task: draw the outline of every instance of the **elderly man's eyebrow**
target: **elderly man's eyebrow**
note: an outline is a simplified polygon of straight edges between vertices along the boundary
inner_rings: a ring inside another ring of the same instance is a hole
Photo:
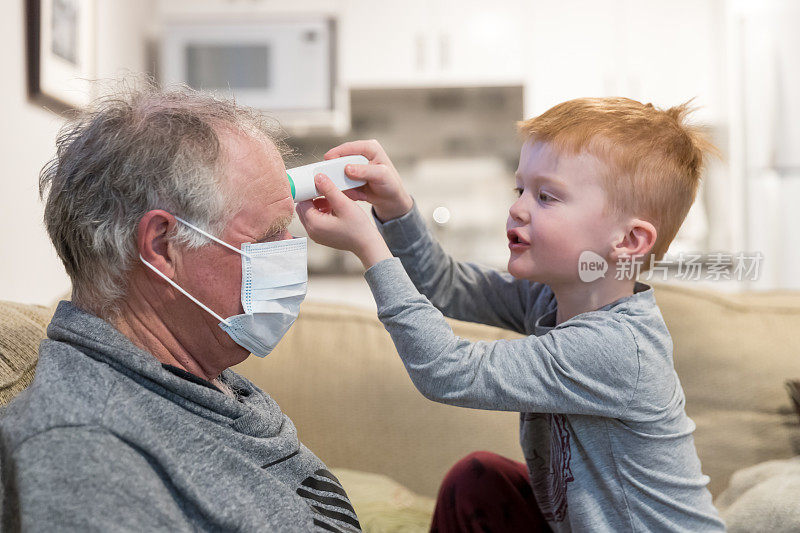
[[[284,232],[293,219],[294,215],[288,215],[277,218],[266,231],[256,242],[263,242],[271,239]]]

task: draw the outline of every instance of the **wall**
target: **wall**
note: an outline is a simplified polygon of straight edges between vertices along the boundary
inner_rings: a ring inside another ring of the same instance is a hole
[[[800,85],[800,40],[797,29],[800,18],[800,4],[791,0],[763,0],[756,3],[737,0],[730,5],[733,47],[732,54],[733,75],[739,81],[738,90],[732,100],[732,132],[735,136],[737,158],[733,169],[738,179],[744,181],[742,211],[746,229],[745,245],[748,250],[763,253],[763,264],[756,287],[760,289],[800,289],[800,234],[797,230],[800,219],[797,204],[800,199],[800,125],[800,107],[797,96]]]
[[[31,303],[49,304],[69,289],[69,281],[44,229],[42,221],[43,207],[38,198],[38,172],[54,153],[54,142],[62,120],[56,115],[29,102],[27,98],[24,17],[24,1],[18,0],[3,3],[0,13],[0,43],[5,52],[0,59],[0,69],[5,83],[0,84],[0,98],[4,115],[0,130],[0,158],[3,162],[3,172],[0,178],[0,245],[3,259],[0,263],[0,299]],[[145,64],[144,37],[153,4],[148,0],[97,0],[97,78],[106,78],[144,69]]]
[[[745,0],[653,1],[649,12],[642,11],[635,0],[540,0],[525,3],[523,16],[531,25],[524,105],[528,117],[563,99],[584,94],[625,94],[645,98],[652,94],[660,105],[673,104],[697,93],[704,110],[697,118],[708,126],[726,156],[725,163],[713,163],[706,180],[703,203],[708,219],[707,249],[738,252],[763,247],[780,267],[763,287],[797,287],[796,266],[800,262],[797,244],[784,245],[776,228],[793,226],[788,216],[797,196],[795,187],[772,195],[788,204],[778,221],[777,210],[763,202],[764,191],[749,191],[742,153],[747,139],[742,109],[744,88],[741,69],[731,68],[741,61],[737,32],[742,28],[737,5],[755,5]],[[41,225],[42,208],[37,195],[37,176],[40,168],[51,157],[60,119],[27,102],[25,80],[23,0],[3,2],[0,40],[8,52],[0,59],[6,83],[0,87],[5,119],[0,126],[0,148],[5,172],[0,181],[0,221],[4,230],[0,240],[6,255],[0,265],[0,299],[47,303],[68,289],[69,283]],[[200,17],[226,9],[232,17],[276,11],[340,12],[349,0],[302,0],[291,5],[269,2],[206,0],[95,0],[98,7],[98,77],[115,77],[145,68],[145,40],[150,25],[193,13]],[[747,227],[747,197],[772,218],[760,215],[757,208],[750,215],[757,227]],[[681,68],[680,84],[665,83],[660,76]],[[674,28],[682,51],[666,45]],[[774,244],[764,245],[753,236],[773,239]],[[776,262],[776,250],[784,250],[788,256]],[[649,47],[630,46],[639,42],[649,42]],[[787,0],[773,0],[773,3],[791,5]],[[694,249],[700,246],[690,239],[688,246]],[[688,221],[683,236],[692,225]]]

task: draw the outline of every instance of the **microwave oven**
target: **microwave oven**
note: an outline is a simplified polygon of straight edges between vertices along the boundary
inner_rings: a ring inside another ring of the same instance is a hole
[[[337,84],[336,65],[336,23],[332,18],[312,18],[301,20],[277,20],[246,22],[174,22],[164,26],[161,40],[159,74],[160,81],[165,84],[183,83],[193,88],[235,98],[237,103],[262,110],[278,119],[289,132],[306,131],[343,132],[349,127],[346,96]]]

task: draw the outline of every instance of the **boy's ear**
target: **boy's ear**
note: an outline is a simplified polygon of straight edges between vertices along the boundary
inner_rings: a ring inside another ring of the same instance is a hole
[[[639,219],[631,219],[626,226],[624,231],[612,245],[611,257],[612,261],[616,261],[622,257],[644,258],[651,251],[657,239],[657,231],[653,224],[645,220]]]

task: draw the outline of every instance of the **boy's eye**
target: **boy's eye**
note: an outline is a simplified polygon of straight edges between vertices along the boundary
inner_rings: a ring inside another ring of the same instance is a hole
[[[514,187],[512,190],[516,193],[519,198],[522,195],[523,191],[523,189],[518,187]]]
[[[538,196],[540,201],[547,202],[555,199],[553,197],[546,193],[542,192],[540,192]]]

